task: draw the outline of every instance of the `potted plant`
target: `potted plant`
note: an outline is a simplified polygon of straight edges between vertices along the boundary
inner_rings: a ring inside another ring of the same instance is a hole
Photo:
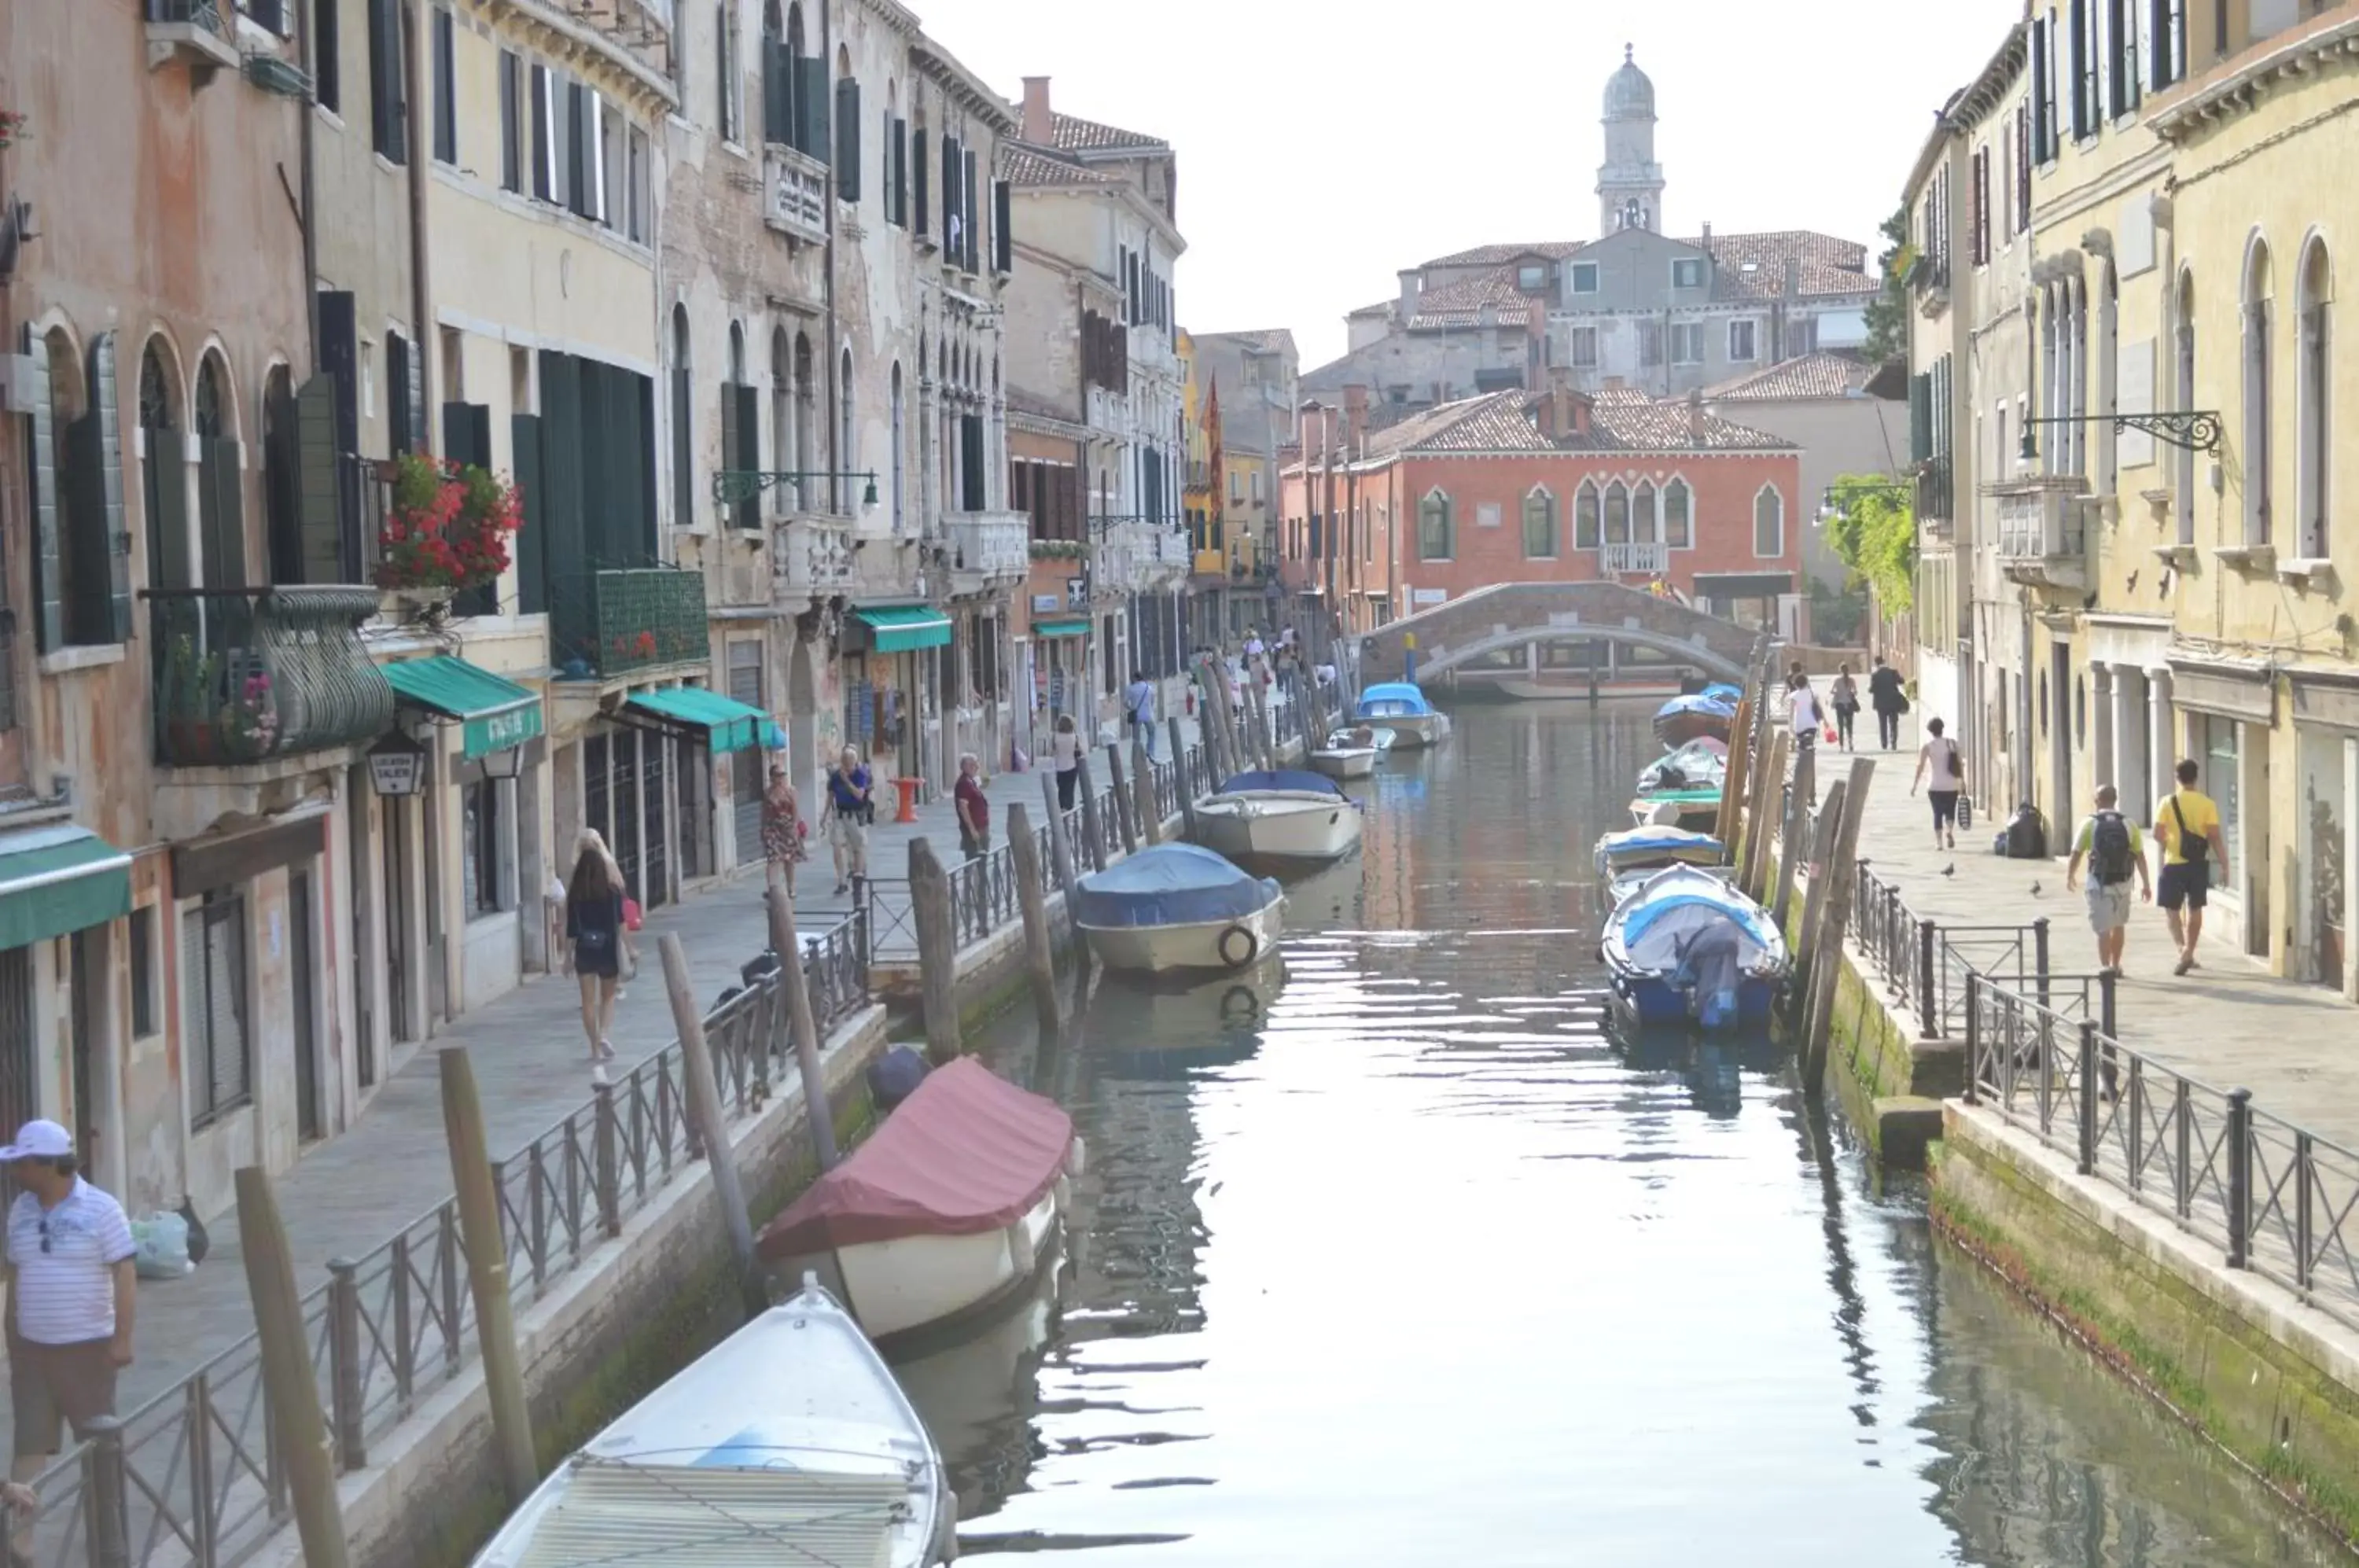
[[[166,746],[172,759],[184,765],[211,763],[215,757],[219,734],[215,723],[213,693],[219,681],[221,664],[219,655],[200,655],[190,635],[183,633],[174,638],[168,650],[164,688],[157,696],[163,715]]]
[[[24,136],[28,116],[21,112],[0,109],[0,151],[6,151]]]
[[[495,583],[510,563],[509,539],[521,527],[521,495],[512,484],[478,466],[444,463],[416,454],[404,454],[392,462],[390,501],[379,538],[379,559],[375,578],[388,613],[409,617],[439,615],[456,593]]]

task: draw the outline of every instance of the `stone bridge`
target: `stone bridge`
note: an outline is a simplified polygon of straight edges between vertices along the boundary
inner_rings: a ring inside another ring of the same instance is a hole
[[[1708,675],[1741,683],[1758,637],[1756,632],[1662,596],[1611,583],[1510,583],[1488,586],[1360,637],[1362,684],[1404,678],[1409,637],[1415,637],[1417,679],[1442,675],[1474,659],[1537,641],[1602,640],[1653,649],[1692,664]]]

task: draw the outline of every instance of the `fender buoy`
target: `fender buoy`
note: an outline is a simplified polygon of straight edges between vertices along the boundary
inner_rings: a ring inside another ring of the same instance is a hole
[[[1223,963],[1233,968],[1241,968],[1253,962],[1259,951],[1258,938],[1254,932],[1241,924],[1232,924],[1222,932],[1218,940],[1218,953]],[[1241,954],[1234,951],[1234,942],[1242,938],[1243,951]]]
[[[1245,985],[1234,985],[1223,995],[1220,1006],[1221,1018],[1224,1023],[1236,1019],[1251,1019],[1258,1017],[1261,1009],[1257,995]],[[1232,1005],[1242,1001],[1241,1007]]]

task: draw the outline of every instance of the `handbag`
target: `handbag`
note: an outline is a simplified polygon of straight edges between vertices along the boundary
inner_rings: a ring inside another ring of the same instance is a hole
[[[1961,792],[1956,805],[1955,819],[1957,828],[1961,830],[1970,829],[1973,824],[1973,817],[1971,798]]]
[[[636,900],[626,897],[624,901],[624,926],[626,931],[636,932],[643,928],[643,911]]]

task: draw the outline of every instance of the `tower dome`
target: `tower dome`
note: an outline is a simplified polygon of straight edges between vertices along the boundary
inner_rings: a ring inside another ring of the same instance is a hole
[[[1625,44],[1625,62],[1608,79],[1603,98],[1603,118],[1608,121],[1625,120],[1652,120],[1656,117],[1654,87],[1648,76],[1634,63],[1634,46]]]

